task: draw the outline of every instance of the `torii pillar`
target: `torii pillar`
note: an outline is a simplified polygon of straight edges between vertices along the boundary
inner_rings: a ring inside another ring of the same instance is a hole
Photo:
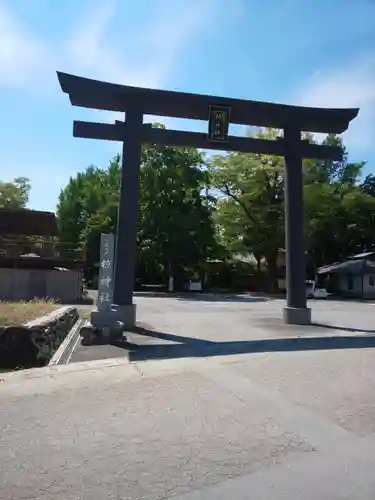
[[[120,194],[116,235],[116,246],[114,272],[114,279],[113,302],[112,310],[117,312],[118,316],[124,325],[136,325],[136,306],[133,302],[133,292],[135,279],[137,231],[139,216],[139,186],[143,113],[138,107],[129,106],[126,111],[124,131],[123,143]]]
[[[284,129],[285,158],[284,183],[285,222],[286,258],[286,278],[287,304],[283,311],[285,324],[307,325],[311,323],[311,309],[307,307],[306,291],[305,286],[306,273],[304,227],[303,178],[301,148],[301,132],[298,127],[289,126]]]

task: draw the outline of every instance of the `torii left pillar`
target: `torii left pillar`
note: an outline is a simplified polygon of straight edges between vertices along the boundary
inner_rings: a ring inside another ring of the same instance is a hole
[[[93,311],[91,317],[92,325],[98,327],[113,327],[119,320],[123,325],[123,329],[132,329],[136,324],[136,306],[133,302],[133,292],[135,279],[137,231],[139,216],[139,188],[141,153],[141,146],[143,119],[143,113],[136,107],[129,107],[126,112],[123,143],[121,179],[115,249],[113,304],[111,310],[107,313],[102,313],[98,311]]]
[[[290,126],[284,128],[285,162],[285,182],[284,186],[285,194],[285,229],[286,251],[286,281],[287,303],[283,313],[285,324],[303,325],[307,325],[311,324],[311,309],[307,307],[305,282],[306,274],[304,228],[303,178],[301,147],[301,132],[298,127]]]

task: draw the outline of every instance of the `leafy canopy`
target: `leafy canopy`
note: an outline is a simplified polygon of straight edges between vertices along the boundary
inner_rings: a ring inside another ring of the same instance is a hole
[[[0,182],[0,208],[5,209],[14,209],[25,208],[28,202],[29,198],[29,194],[31,187],[29,179],[25,177],[17,177],[11,182]]]
[[[149,145],[142,148],[142,158],[140,176],[140,218],[138,236],[138,253],[141,264],[165,267],[175,266],[198,267],[217,247],[211,215],[212,207],[209,198],[205,196],[205,188],[208,182],[207,175],[203,167],[204,157],[194,148],[178,148]],[[110,163],[106,170],[91,166],[71,179],[60,195],[57,212],[61,238],[71,242],[74,247],[83,242],[87,248],[88,262],[92,264],[98,260],[100,233],[110,231],[115,232],[117,217],[121,171],[119,154]]]

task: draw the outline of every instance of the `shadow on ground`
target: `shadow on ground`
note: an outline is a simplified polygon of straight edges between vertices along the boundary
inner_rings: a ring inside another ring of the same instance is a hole
[[[362,333],[366,334],[370,334],[374,335],[375,334],[375,330],[366,329],[362,329],[358,328],[341,326],[327,324],[319,323],[312,323],[311,327],[312,326],[325,329],[340,330],[342,331]]]
[[[160,298],[174,298],[182,301],[186,301],[223,302],[264,302],[268,300],[274,299],[277,297],[271,297],[260,295],[248,296],[232,294],[218,293],[211,293],[205,292],[201,293],[189,292],[184,293],[156,291],[138,291],[133,294],[137,297]]]
[[[360,336],[356,335],[350,336],[312,337],[257,340],[247,341],[236,341],[216,342],[187,337],[141,328],[137,328],[134,333],[138,335],[175,343],[171,344],[161,344],[141,345],[134,342],[124,342],[113,344],[128,350],[129,361],[139,361],[194,357],[207,357],[254,353],[318,350],[343,349],[375,348],[375,335],[371,334]]]
[[[264,302],[270,299],[263,297],[247,296],[220,296],[212,294],[213,295],[205,294],[193,294],[189,295],[188,294],[181,296],[177,296],[178,300],[189,301],[217,302],[233,302],[238,303],[242,302],[246,303],[257,302]]]
[[[86,295],[74,301],[60,301],[58,302],[62,304],[60,305],[72,305],[85,306],[89,306],[94,304],[95,300],[94,298],[88,295]]]

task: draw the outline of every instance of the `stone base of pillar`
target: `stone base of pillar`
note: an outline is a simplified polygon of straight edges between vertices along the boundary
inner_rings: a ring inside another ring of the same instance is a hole
[[[285,307],[283,310],[283,318],[285,324],[296,325],[303,325],[301,326],[311,325],[311,308],[299,308]]]
[[[116,305],[113,305],[110,311],[92,311],[90,321],[94,328],[108,328],[112,329],[118,327],[120,322],[123,330],[129,330],[135,327],[136,323],[136,307],[135,303],[130,305],[124,305],[120,306]]]
[[[86,322],[84,326],[80,329],[80,335],[82,338],[82,345],[91,345],[95,337],[95,332],[93,327],[90,323]]]

